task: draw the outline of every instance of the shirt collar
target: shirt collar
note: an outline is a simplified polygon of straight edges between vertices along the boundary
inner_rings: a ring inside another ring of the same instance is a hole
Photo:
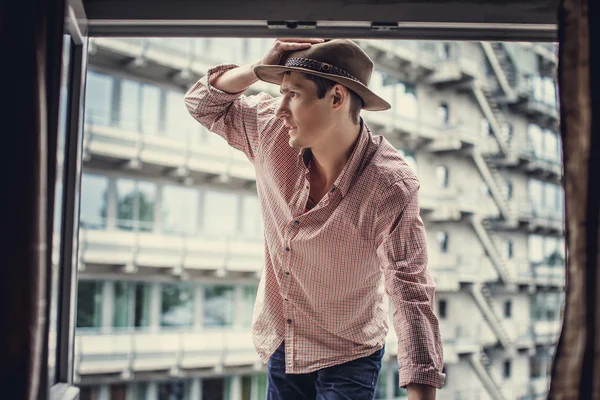
[[[331,190],[339,190],[342,196],[345,196],[352,184],[355,180],[355,176],[360,172],[365,156],[366,151],[371,138],[371,134],[369,129],[361,118],[361,130],[356,144],[344,168],[336,180]],[[303,164],[307,169],[312,158],[312,153],[309,148],[300,150],[297,157],[297,166]]]

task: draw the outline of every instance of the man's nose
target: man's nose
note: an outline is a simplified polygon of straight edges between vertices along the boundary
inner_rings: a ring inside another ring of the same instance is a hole
[[[276,112],[276,117],[280,119],[284,118],[289,116],[289,110],[287,106],[286,101],[284,100],[279,107]]]

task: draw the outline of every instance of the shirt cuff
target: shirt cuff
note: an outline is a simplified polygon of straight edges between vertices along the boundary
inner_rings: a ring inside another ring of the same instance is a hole
[[[206,87],[208,91],[211,95],[219,98],[219,100],[229,101],[233,100],[237,98],[244,93],[247,88],[237,93],[229,93],[221,90],[211,85],[210,82],[217,77],[221,76],[226,72],[239,66],[235,64],[220,64],[208,70],[205,76],[201,78],[200,82]]]
[[[432,365],[421,365],[417,366],[404,366],[399,368],[399,386],[405,388],[410,384],[422,384],[432,386],[438,389],[442,388],[445,382],[446,375],[438,370]]]

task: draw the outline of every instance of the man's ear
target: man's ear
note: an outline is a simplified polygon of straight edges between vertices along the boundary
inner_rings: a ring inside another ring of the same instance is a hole
[[[332,88],[333,100],[333,105],[335,109],[338,109],[342,107],[344,103],[348,101],[349,95],[349,93],[347,89],[343,86],[339,84],[337,84]]]

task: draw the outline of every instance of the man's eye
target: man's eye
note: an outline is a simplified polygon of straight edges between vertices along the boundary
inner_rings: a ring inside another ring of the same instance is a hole
[[[296,93],[294,92],[289,92],[290,96],[291,97],[295,97],[296,95]]]

